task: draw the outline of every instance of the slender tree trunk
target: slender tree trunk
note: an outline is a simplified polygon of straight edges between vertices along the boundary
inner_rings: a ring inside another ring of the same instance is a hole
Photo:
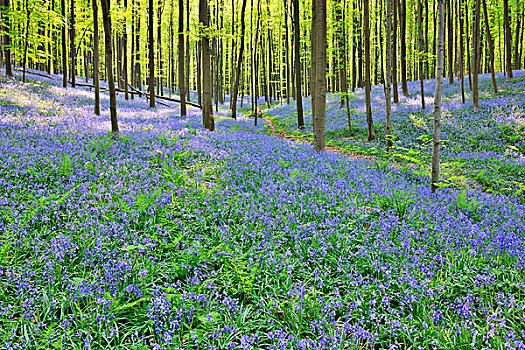
[[[392,51],[392,37],[391,33],[392,25],[392,2],[397,0],[386,0],[386,29],[385,33],[386,37],[385,39],[386,43],[385,71],[385,79],[384,86],[386,106],[386,126],[385,130],[386,142],[387,153],[389,153],[391,149],[392,145],[391,122],[391,73]]]
[[[247,3],[247,0],[243,0],[241,12],[241,29],[240,46],[239,50],[236,70],[234,86],[233,87],[233,92],[231,101],[232,118],[236,119],[237,113],[237,97],[239,89],[239,84],[242,67],[244,49],[245,41],[245,11]]]
[[[164,77],[163,68],[162,43],[162,15],[164,7],[164,0],[159,0],[159,5],[157,9],[157,46],[158,64],[159,72],[158,70],[157,88],[158,94],[162,96],[164,95],[164,88],[163,81]]]
[[[4,37],[4,45],[3,47],[4,59],[6,70],[6,77],[13,77],[12,65],[11,58],[11,49],[10,47],[12,38],[11,37],[11,24],[9,16],[6,16],[3,21],[3,25],[0,28],[2,30],[5,32]],[[2,6],[5,10],[6,14],[10,7],[9,0],[3,0],[1,7]]]
[[[458,12],[459,18],[459,27],[460,31],[459,38],[460,42],[459,47],[460,45],[459,62],[459,69],[461,88],[462,101],[463,105],[465,103],[464,70],[464,63],[463,59],[464,55],[463,29],[463,20],[462,9],[463,5],[462,0],[459,0],[459,7],[458,5],[459,14]]]
[[[66,15],[66,7],[65,0],[61,0],[61,8],[62,16],[64,20],[64,24],[62,26],[62,41],[61,45],[62,51],[62,66],[63,80],[62,80],[64,89],[65,88],[67,88],[67,84],[68,76],[67,72],[68,68],[67,59],[67,44],[66,39],[67,41],[66,30],[66,21],[65,23]]]
[[[99,116],[101,115],[100,106],[100,82],[99,71],[100,67],[99,46],[99,34],[98,13],[98,9],[97,0],[92,0],[93,20],[93,24],[94,28],[93,37],[94,42],[93,43],[93,81],[95,88],[94,113]]]
[[[209,34],[207,33],[209,25],[208,14],[208,5],[207,0],[199,0],[199,19],[201,31],[202,59],[202,69],[203,101],[202,106],[203,120],[203,124],[206,129],[213,131],[214,129],[214,124],[212,99],[211,65],[209,39]]]
[[[406,57],[406,0],[400,0],[400,9],[399,13],[400,19],[400,40],[401,62],[401,75],[402,89],[404,96],[408,96],[407,74]]]
[[[149,88],[148,88],[150,96],[150,105],[149,103],[150,108],[155,108],[155,63],[154,40],[154,31],[153,27],[154,15],[154,0],[149,0],[148,17],[149,53]]]
[[[453,59],[453,45],[454,41],[453,32],[453,8],[451,5],[451,0],[447,0],[447,3],[446,3],[448,11],[447,12],[447,20],[448,38],[447,42],[448,50],[448,56],[449,84],[454,84]]]
[[[113,134],[118,134],[119,130],[117,118],[116,101],[115,83],[113,73],[113,64],[112,37],[112,33],[110,11],[110,0],[101,0],[103,16],[103,20],[105,36],[105,57],[107,73],[109,91],[110,99],[110,106],[111,126]]]
[[[128,49],[127,44],[127,29],[126,27],[127,19],[124,20],[123,31],[122,41],[123,55],[123,65],[122,70],[124,82],[125,101],[129,99],[128,84],[128,57],[127,53]],[[124,0],[124,8],[127,9],[127,0]]]
[[[364,5],[363,8],[363,18],[365,48],[365,89],[366,109],[366,113],[368,129],[368,141],[372,141],[376,138],[374,128],[372,116],[371,103],[371,93],[370,70],[370,35],[369,12],[369,0],[363,0]]]
[[[312,38],[312,54],[316,57],[315,62],[316,67],[314,68],[315,76],[311,76],[315,81],[313,94],[312,98],[315,99],[315,111],[313,116],[314,124],[314,149],[318,152],[324,151],[325,147],[325,130],[326,82],[327,60],[327,47],[326,0],[312,0],[313,25],[312,32],[316,34]]]
[[[438,29],[436,66],[437,64],[436,75],[436,83],[433,120],[433,140],[432,163],[431,191],[434,192],[438,186],[439,179],[440,157],[440,137],[441,115],[441,100],[443,80],[444,62],[444,46],[443,44],[445,35],[444,14],[444,7],[443,0],[438,0]]]
[[[297,114],[298,128],[303,130],[304,126],[304,122],[302,100],[302,89],[301,66],[300,39],[300,27],[299,4],[299,0],[293,0],[294,22],[294,48],[295,80],[295,95]]]
[[[288,16],[288,5],[287,0],[284,0],[284,14],[285,48],[285,59],[286,81],[286,99],[288,106],[290,103],[290,98],[291,92],[290,87],[291,81],[290,76],[291,78],[290,55],[289,39]]]
[[[423,34],[422,21],[422,5],[421,0],[417,0],[418,2],[417,8],[418,16],[417,14],[418,28],[418,35],[419,57],[419,75],[421,95],[421,101],[422,109],[425,109],[424,81],[424,56],[423,58],[424,52]]]
[[[479,102],[478,79],[478,72],[480,64],[480,57],[479,53],[480,41],[480,0],[475,0],[475,10],[473,23],[472,40],[472,61],[473,83],[473,107],[476,112],[479,108]]]
[[[179,90],[181,105],[181,116],[187,116],[186,100],[185,95],[186,97],[185,75],[184,77],[185,72],[184,59],[185,59],[184,36],[184,0],[179,0],[179,5],[178,32],[178,70]]]
[[[190,5],[189,0],[186,0],[186,35],[185,33],[186,39],[186,64],[185,68],[186,68],[185,74],[186,84],[186,98],[189,103],[191,101],[190,86],[190,62],[191,64],[190,57],[190,38],[189,40],[190,32]]]
[[[466,48],[467,66],[468,72],[469,88],[471,92],[472,90],[472,80],[471,73],[470,50],[469,29],[469,17],[468,10],[469,6],[468,5],[468,0],[467,3],[465,7],[465,20],[466,40]]]
[[[200,39],[197,43],[197,61],[196,68],[197,84],[197,88],[198,104],[202,106],[202,67],[201,69],[202,63],[202,47]]]
[[[514,55],[514,69],[519,71],[520,67],[520,54],[519,49],[520,45],[520,40],[521,18],[521,11],[523,11],[522,6],[520,2],[520,0],[516,0],[516,6],[517,10],[516,17],[516,29],[515,34]]]
[[[131,86],[136,87],[136,79],[135,74],[136,76],[135,65],[135,52],[136,48],[135,43],[135,35],[136,23],[137,11],[136,7],[135,0],[132,0],[132,18],[131,23],[132,21],[131,36],[131,49],[130,76],[130,82]],[[131,94],[131,98],[133,101],[134,97],[134,94]],[[138,46],[137,49],[138,51]]]
[[[492,84],[493,89],[494,93],[497,93],[497,86],[495,74],[495,70],[494,61],[495,61],[494,54],[494,45],[492,37],[490,30],[488,14],[486,2],[486,0],[483,0],[483,7],[485,22],[485,30],[487,34],[488,44],[490,59],[490,68]]]
[[[397,39],[398,17],[397,13],[398,9],[398,0],[392,0],[391,5],[393,9],[393,16],[392,49],[392,76],[393,96],[393,100],[395,104],[399,103],[398,85],[397,74]]]
[[[32,9],[29,8],[29,0],[25,0],[24,5],[26,13],[25,35],[24,44],[23,65],[23,81],[25,84],[26,80],[26,74],[27,56],[29,40],[29,30],[31,13]]]
[[[508,0],[503,0],[504,18],[505,41],[506,57],[506,66],[507,78],[509,79],[513,78],[512,61],[512,36],[510,24],[509,8],[508,4]]]
[[[71,63],[71,84],[74,88],[76,84],[76,58],[75,39],[76,35],[75,26],[75,1],[71,0],[70,17],[70,41]]]
[[[141,12],[139,8],[135,12],[136,25],[135,38],[134,36],[135,44],[135,61],[134,76],[133,78],[135,86],[138,90],[142,90],[142,76],[140,60],[140,51],[141,53],[140,45],[140,41],[141,19]],[[140,6],[140,4],[139,4],[135,6]]]

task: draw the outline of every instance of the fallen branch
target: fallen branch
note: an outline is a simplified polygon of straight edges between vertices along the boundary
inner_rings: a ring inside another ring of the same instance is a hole
[[[53,80],[57,80],[56,79],[49,75],[44,74],[40,73],[31,70],[27,70],[26,68],[26,73],[31,74],[32,74],[46,78]],[[14,67],[11,69],[18,71],[23,72],[23,69],[18,68]]]
[[[173,102],[180,103],[182,102],[179,99],[168,97],[163,96],[155,95],[155,98],[158,99],[162,99]],[[150,94],[138,90],[134,88],[129,84],[127,85],[134,91],[140,94],[145,96],[149,99]],[[198,104],[191,102],[187,101],[186,104],[202,109],[202,106]]]

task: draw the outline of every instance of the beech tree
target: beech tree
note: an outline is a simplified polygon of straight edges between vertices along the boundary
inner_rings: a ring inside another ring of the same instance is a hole
[[[200,42],[201,46],[202,68],[201,66],[202,74],[202,93],[203,97],[202,102],[202,112],[203,124],[206,129],[213,131],[214,129],[214,123],[212,101],[212,92],[211,69],[210,47],[209,40],[209,34],[208,5],[207,0],[199,0],[199,19],[201,31],[201,40]]]
[[[445,35],[444,0],[438,0],[438,23],[437,44],[436,67],[436,82],[434,106],[433,121],[433,143],[432,160],[431,183],[431,190],[433,193],[437,189],[439,180],[440,164],[440,138],[441,116],[441,105],[444,64],[444,39]]]
[[[100,108],[100,87],[99,68],[100,64],[99,51],[99,41],[98,9],[97,0],[92,0],[93,22],[94,29],[93,38],[94,38],[93,42],[94,46],[93,53],[93,81],[95,88],[94,111],[95,114],[100,116],[101,113]]]
[[[314,132],[314,149],[317,151],[323,151],[325,147],[325,140],[326,86],[326,65],[327,57],[326,48],[327,44],[326,23],[326,0],[312,0],[312,33],[316,33],[312,38],[312,57],[315,57],[315,67],[313,67],[312,79],[315,83],[312,93],[312,99],[315,100],[315,108],[313,116]]]
[[[366,112],[368,131],[368,141],[372,141],[376,138],[374,128],[372,116],[371,105],[371,92],[370,69],[370,36],[369,13],[369,0],[363,0],[363,18],[365,50],[365,90],[366,108]]]
[[[112,37],[112,26],[110,12],[110,0],[101,0],[102,9],[103,15],[103,21],[105,40],[105,66],[106,64],[110,101],[110,107],[111,127],[113,134],[118,134],[119,130],[117,117],[116,100],[116,95],[114,78],[113,71],[113,60]]]

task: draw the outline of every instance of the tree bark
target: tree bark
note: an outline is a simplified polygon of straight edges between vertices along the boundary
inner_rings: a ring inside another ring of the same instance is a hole
[[[422,109],[425,109],[424,80],[424,51],[423,34],[422,21],[423,23],[422,16],[423,16],[422,11],[422,5],[421,0],[416,0],[418,1],[417,10],[418,34],[419,59],[419,77],[420,83],[421,99],[421,103]]]
[[[202,89],[203,101],[202,106],[203,120],[203,124],[206,129],[213,131],[214,129],[214,123],[212,101],[212,92],[211,69],[210,47],[209,40],[209,32],[208,5],[207,0],[199,0],[199,19],[201,31],[202,67],[201,66],[202,74]]]
[[[392,49],[392,37],[391,33],[392,25],[392,2],[397,0],[386,0],[386,26],[385,30],[386,40],[386,48],[385,67],[385,79],[384,86],[386,106],[386,125],[385,132],[387,153],[389,153],[391,149],[392,145],[391,124],[391,71]]]
[[[459,57],[459,77],[461,85],[461,89],[462,101],[463,105],[465,103],[464,70],[464,63],[463,59],[464,55],[463,29],[463,22],[462,9],[463,5],[462,0],[459,0],[458,12],[459,20],[459,27],[460,31],[459,36],[459,46],[460,50]]]
[[[312,96],[315,100],[315,111],[313,116],[314,124],[314,149],[318,152],[324,151],[325,147],[325,131],[326,81],[327,59],[327,43],[326,4],[326,0],[312,0],[313,27],[311,32],[316,34],[312,39],[312,54],[316,57],[315,62],[316,66],[314,70],[315,74],[312,78],[315,79],[315,89]]]
[[[489,22],[488,13],[486,2],[486,0],[483,0],[483,7],[485,22],[485,30],[487,34],[488,44],[490,59],[490,68],[492,84],[493,89],[494,93],[497,93],[497,86],[495,74],[495,66],[494,60],[495,62],[494,53],[494,45],[492,37],[490,30]]]
[[[5,31],[4,38],[4,59],[6,70],[6,77],[13,77],[12,63],[11,58],[11,51],[10,47],[11,43],[11,24],[9,16],[6,16],[4,20],[4,24],[1,29]],[[6,14],[10,7],[9,0],[3,0],[2,6],[5,10]]]
[[[479,63],[480,54],[479,56],[480,38],[480,0],[475,0],[475,10],[473,23],[472,40],[472,60],[473,86],[473,107],[476,112],[479,108],[479,101],[478,78]]]
[[[23,65],[23,80],[22,80],[25,84],[26,80],[26,71],[27,57],[29,36],[29,32],[30,18],[32,9],[29,8],[29,0],[25,0],[24,5],[26,13],[25,35],[24,44]]]
[[[521,11],[523,10],[519,0],[516,0],[516,6],[517,10],[516,17],[516,29],[515,34],[514,55],[514,69],[519,71],[520,67],[520,52],[519,52],[521,21]]]
[[[504,20],[505,39],[506,59],[506,66],[507,78],[509,79],[513,78],[512,55],[512,35],[510,25],[510,20],[509,11],[508,0],[503,0]]]
[[[289,39],[288,16],[288,7],[287,0],[284,0],[284,14],[285,48],[285,59],[286,81],[286,99],[288,106],[290,103],[290,99],[291,91],[290,87],[291,81],[290,76],[291,78],[290,56]]]
[[[93,81],[95,88],[94,113],[99,116],[101,115],[100,106],[100,82],[99,71],[100,67],[99,44],[99,34],[98,13],[98,9],[97,0],[92,0],[93,20],[94,31],[93,36],[94,43],[93,52]]]
[[[184,33],[184,0],[179,0],[179,5],[178,32],[178,69],[179,91],[181,103],[181,116],[186,116],[187,114],[186,102],[185,69],[184,62],[185,64],[185,53],[184,40],[185,42]]]
[[[110,99],[110,106],[111,126],[113,134],[118,134],[119,130],[117,118],[115,84],[113,70],[113,52],[111,42],[112,44],[112,32],[110,12],[110,0],[101,0],[103,16],[103,21],[105,36],[105,57],[107,73],[109,91]]]
[[[232,118],[236,119],[237,113],[237,99],[239,88],[240,77],[242,68],[243,57],[245,42],[245,11],[247,3],[247,0],[243,0],[241,12],[241,30],[240,45],[236,69],[235,80],[232,93],[231,106],[232,114]]]
[[[453,32],[453,9],[451,5],[451,1],[447,0],[446,4],[448,9],[447,14],[447,20],[448,38],[447,42],[448,50],[448,66],[449,84],[454,84],[453,59],[453,45],[454,41]]]
[[[399,13],[400,19],[400,34],[401,68],[401,75],[402,89],[404,96],[408,96],[407,74],[406,57],[406,0],[400,0],[400,9]]]
[[[438,29],[436,66],[437,64],[436,75],[436,81],[435,96],[433,120],[433,140],[432,163],[431,191],[434,192],[438,186],[440,166],[440,137],[441,115],[441,100],[443,80],[444,60],[444,47],[443,43],[445,35],[444,14],[444,8],[443,0],[438,0]]]
[[[62,81],[64,89],[65,88],[67,88],[68,76],[67,52],[67,48],[66,21],[66,7],[65,0],[61,0],[61,9],[62,17],[64,21],[61,32],[62,40],[61,46],[62,52],[62,69],[63,77]]]
[[[398,8],[398,0],[393,0],[391,4],[393,11],[393,28],[392,37],[392,76],[393,96],[393,100],[395,104],[399,103],[398,83],[397,76],[397,42],[398,14],[397,16]]]
[[[150,94],[150,105],[149,103],[150,108],[155,108],[155,67],[154,32],[153,26],[154,16],[153,0],[149,0],[148,17],[149,53],[149,83],[148,90]]]
[[[300,27],[299,4],[299,0],[293,0],[294,30],[294,48],[295,82],[295,95],[297,114],[298,128],[303,130],[304,126],[304,122],[302,100],[302,89],[301,66],[300,41]]]
[[[71,0],[70,17],[70,41],[71,63],[71,83],[72,87],[75,87],[76,79],[76,56],[75,39],[76,35],[75,28],[75,1]]]
[[[368,141],[372,141],[376,138],[374,128],[372,116],[371,103],[371,93],[370,70],[370,35],[369,12],[369,0],[363,0],[364,5],[363,8],[363,18],[365,48],[365,90],[366,108],[366,112],[368,131]]]

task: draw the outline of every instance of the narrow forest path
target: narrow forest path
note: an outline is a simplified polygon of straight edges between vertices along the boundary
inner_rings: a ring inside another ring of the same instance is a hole
[[[260,118],[267,123],[273,136],[296,142],[306,142],[313,146],[313,138],[306,134],[305,137],[300,137],[282,132],[276,130],[274,122],[271,118],[266,117],[262,114]],[[325,146],[325,151],[328,152],[340,154],[346,156],[347,158],[358,159],[368,161],[372,164],[377,164],[380,162],[385,161],[372,155],[365,155],[348,151],[332,145]],[[487,193],[479,183],[475,181],[468,183],[456,180],[452,183],[462,189],[469,190],[474,190],[481,193]],[[396,169],[398,170],[403,169],[408,170],[415,174],[422,171],[414,166],[416,165],[408,164],[404,164],[394,161],[390,158],[388,161],[388,167],[391,169]],[[429,168],[427,172],[431,172]]]

